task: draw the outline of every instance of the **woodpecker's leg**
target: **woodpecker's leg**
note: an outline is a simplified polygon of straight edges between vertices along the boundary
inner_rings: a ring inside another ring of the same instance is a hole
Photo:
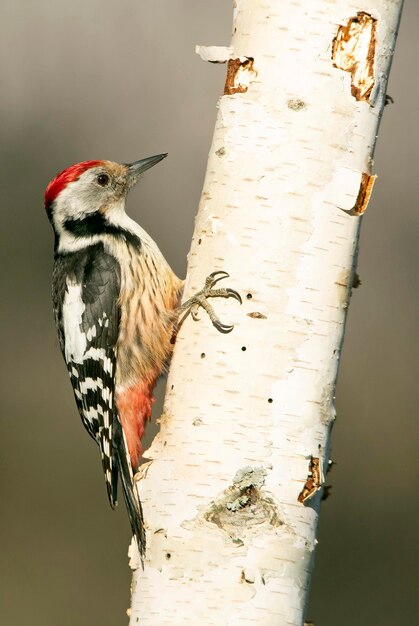
[[[216,315],[212,307],[208,302],[208,298],[217,297],[222,297],[227,298],[232,297],[242,303],[241,295],[235,290],[228,288],[220,288],[214,289],[214,286],[220,281],[230,276],[226,271],[217,271],[210,274],[206,279],[204,288],[198,292],[179,307],[180,313],[184,312],[191,313],[193,320],[198,321],[198,311],[201,306],[206,311],[212,323],[219,332],[226,333],[231,332],[234,327],[233,325],[226,325],[221,322]]]

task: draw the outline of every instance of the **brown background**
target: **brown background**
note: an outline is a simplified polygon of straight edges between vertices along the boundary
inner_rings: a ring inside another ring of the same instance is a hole
[[[0,540],[0,624],[6,626],[125,626],[130,576],[125,559],[130,528],[122,508],[113,514],[108,506],[97,450],[80,423],[55,335],[50,302],[52,235],[42,207],[43,188],[57,171],[78,160],[102,158],[127,161],[168,150],[170,158],[147,174],[128,202],[132,215],[155,237],[175,270],[183,276],[216,113],[215,103],[223,84],[226,67],[204,64],[194,53],[195,44],[229,44],[232,3],[220,0],[155,0],[148,2],[97,0],[39,0],[35,2],[2,1],[0,12],[1,132],[1,303],[2,321],[0,469],[1,495]],[[417,26],[419,22],[419,1],[407,1],[389,87],[396,104],[386,107],[374,167],[380,178],[363,224],[359,268],[363,284],[352,299],[337,397],[338,418],[333,435],[333,456],[338,462],[332,473],[333,495],[323,506],[310,613],[317,626],[391,626],[415,622],[417,603],[417,500],[418,312],[418,69]]]

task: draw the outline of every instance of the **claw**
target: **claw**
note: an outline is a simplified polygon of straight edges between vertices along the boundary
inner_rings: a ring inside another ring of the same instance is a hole
[[[233,330],[234,325],[227,325],[222,323],[217,317],[214,311],[208,302],[208,298],[222,297],[227,298],[231,297],[242,303],[242,299],[240,295],[236,290],[228,288],[218,289],[212,289],[217,282],[229,277],[228,273],[224,271],[214,271],[206,278],[204,288],[180,306],[179,311],[189,311],[194,321],[199,321],[198,312],[201,306],[208,314],[212,323],[219,332],[227,334]]]
[[[214,278],[218,275],[221,277],[217,279],[217,281],[222,280],[220,279],[229,277],[229,274],[225,271],[213,271],[209,276],[210,278]]]
[[[230,288],[227,288],[226,290],[230,296],[239,301],[240,304],[242,304],[242,299],[240,295],[237,291]]]
[[[220,332],[226,334],[230,333],[233,330],[234,326],[235,325],[226,325],[220,322],[215,322],[213,323],[216,329]]]
[[[199,321],[198,311],[200,306],[199,303],[194,303],[196,304],[193,304],[190,310],[191,311],[191,315],[194,321]]]
[[[211,287],[213,286],[220,281],[224,279],[229,277],[228,273],[224,271],[215,271],[210,274],[207,278],[208,283],[206,284]]]

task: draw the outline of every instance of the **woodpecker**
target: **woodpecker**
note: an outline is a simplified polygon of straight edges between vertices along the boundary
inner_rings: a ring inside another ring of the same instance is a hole
[[[132,529],[142,558],[145,553],[145,532],[141,504],[132,480],[141,456],[141,440],[146,422],[150,419],[155,384],[170,359],[179,316],[183,312],[190,313],[196,320],[199,306],[205,309],[215,327],[221,332],[230,332],[234,326],[222,324],[207,301],[209,297],[232,297],[241,302],[241,296],[234,289],[214,289],[215,284],[229,275],[225,272],[214,272],[208,276],[203,289],[181,305],[184,281],[176,276],[153,240],[125,211],[126,196],[141,174],[165,158],[165,153],[126,164],[103,160],[83,161],[62,171],[48,184],[45,194],[45,208],[55,235],[52,294],[54,313],[60,347],[66,362],[78,410],[85,428],[99,446],[108,496],[112,509],[117,505],[117,488],[119,475]]]

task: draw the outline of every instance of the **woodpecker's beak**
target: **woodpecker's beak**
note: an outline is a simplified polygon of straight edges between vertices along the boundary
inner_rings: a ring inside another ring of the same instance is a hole
[[[127,165],[128,169],[128,186],[131,187],[136,183],[140,175],[158,163],[166,157],[168,153],[165,153],[139,160]]]

